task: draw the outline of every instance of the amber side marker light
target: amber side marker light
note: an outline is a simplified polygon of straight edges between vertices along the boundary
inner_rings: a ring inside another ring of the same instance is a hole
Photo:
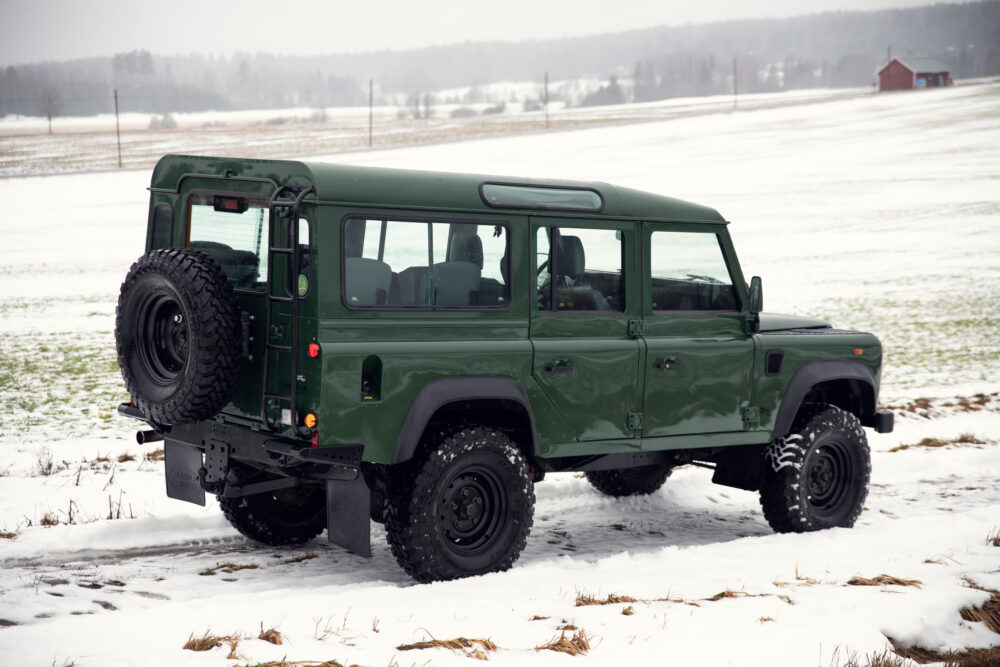
[[[308,345],[307,349],[307,353],[310,358],[317,358],[320,353],[320,347],[317,343],[313,342]]]
[[[315,414],[311,413],[307,413],[303,420],[303,424],[308,428],[314,428],[317,422],[317,418]]]
[[[863,349],[859,348],[856,348],[852,350],[852,352],[855,356],[859,356],[863,354]]]

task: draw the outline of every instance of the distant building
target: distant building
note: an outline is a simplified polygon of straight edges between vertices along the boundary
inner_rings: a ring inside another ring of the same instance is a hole
[[[893,59],[878,72],[880,91],[907,90],[917,88],[949,86],[953,83],[950,77],[950,68],[938,59],[927,57],[904,57]]]

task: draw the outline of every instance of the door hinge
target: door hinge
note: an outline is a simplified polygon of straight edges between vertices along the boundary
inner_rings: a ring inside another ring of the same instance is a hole
[[[628,321],[628,335],[633,338],[642,336],[643,330],[643,320],[639,319],[632,319]]]
[[[643,420],[643,413],[639,412],[629,412],[626,417],[626,424],[627,430],[633,431],[633,432],[642,430]]]
[[[759,407],[746,405],[743,408],[742,418],[745,431],[746,430],[751,430],[759,427],[761,419],[761,411]]]

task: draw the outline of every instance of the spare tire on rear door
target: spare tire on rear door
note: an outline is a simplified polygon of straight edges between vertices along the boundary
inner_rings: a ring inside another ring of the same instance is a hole
[[[221,267],[203,253],[185,249],[159,249],[146,254],[133,264],[121,287],[116,314],[116,340],[119,366],[127,389],[134,403],[147,417],[161,424],[177,424],[203,420],[215,414],[230,400],[242,363],[240,321],[232,287]]]

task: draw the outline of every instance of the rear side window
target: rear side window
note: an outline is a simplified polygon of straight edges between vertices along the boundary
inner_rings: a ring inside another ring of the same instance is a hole
[[[655,231],[651,233],[650,247],[651,291],[653,311],[731,311],[739,309],[738,301],[729,270],[717,235],[708,233]]]
[[[508,229],[500,224],[470,222],[438,222],[351,217],[345,220],[343,226],[343,298],[346,305],[353,308],[377,307],[395,309],[421,308],[426,309],[472,308],[477,309],[507,308],[509,301],[509,276]]]

